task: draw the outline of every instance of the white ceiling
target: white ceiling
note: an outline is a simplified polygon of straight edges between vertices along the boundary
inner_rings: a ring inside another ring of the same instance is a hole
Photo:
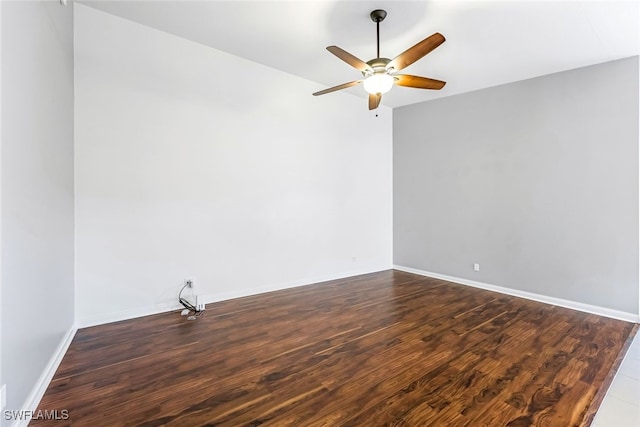
[[[447,81],[444,90],[434,91],[396,87],[383,97],[382,104],[396,107],[640,54],[640,1],[590,0],[546,1],[501,0],[379,1],[364,0],[354,1],[319,0],[313,1],[176,1],[157,0],[137,1],[89,1],[79,2],[118,16],[183,37],[318,83],[318,90],[360,78],[361,74],[325,50],[325,46],[336,45],[365,61],[375,57],[376,27],[369,17],[370,10],[381,8],[389,12],[381,27],[381,56],[391,58],[436,31],[444,35],[447,41],[427,56],[405,69],[403,73],[430,77]],[[366,94],[361,86],[347,90],[364,99]]]

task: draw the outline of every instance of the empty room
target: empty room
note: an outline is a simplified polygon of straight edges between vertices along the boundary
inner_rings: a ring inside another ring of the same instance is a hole
[[[522,0],[354,1],[0,0],[0,427],[45,426],[574,426],[619,427],[640,425],[640,382],[639,183],[640,1],[526,1]]]

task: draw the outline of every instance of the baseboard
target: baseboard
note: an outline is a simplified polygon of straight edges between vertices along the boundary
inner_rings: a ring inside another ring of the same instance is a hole
[[[392,268],[390,265],[383,267],[376,267],[371,269],[361,270],[352,270],[339,273],[326,275],[309,277],[304,279],[280,283],[276,285],[266,285],[240,290],[235,290],[223,293],[207,294],[203,296],[204,300],[207,304],[222,301],[265,293],[270,292],[316,284],[333,280],[341,279],[388,270]]]
[[[483,289],[549,304],[616,319],[636,323],[640,323],[640,315],[587,304],[524,291],[489,284],[442,274],[396,265],[394,265],[393,269],[429,277],[445,280],[451,282]]]
[[[176,302],[170,303],[160,303],[155,305],[139,307],[115,312],[108,313],[77,320],[78,328],[83,328],[137,318],[177,310],[183,308],[177,301],[177,295],[176,297]]]
[[[54,353],[37,381],[30,394],[28,395],[22,408],[22,413],[34,413],[37,409],[39,404],[55,374],[75,335],[78,329],[74,324],[67,332],[57,347]],[[29,423],[29,419],[24,420],[18,420],[14,421],[11,427],[26,427]]]
[[[269,292],[314,284],[339,279],[382,271],[392,269],[391,265],[384,266],[371,266],[370,268],[345,271],[326,275],[312,276],[302,279],[291,281],[264,285],[240,290],[236,289],[225,292],[209,293],[198,296],[207,304]],[[79,328],[83,328],[141,317],[178,310],[183,308],[177,301],[177,294],[176,301],[172,302],[159,303],[152,306],[137,307],[132,309],[108,313],[86,318],[77,319],[77,324]]]

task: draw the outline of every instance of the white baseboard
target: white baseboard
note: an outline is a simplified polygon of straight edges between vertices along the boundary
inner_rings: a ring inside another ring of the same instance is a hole
[[[139,307],[120,311],[102,314],[80,319],[77,320],[78,328],[84,328],[131,319],[167,312],[177,310],[183,308],[177,301],[177,295],[176,298],[176,302],[159,303],[155,305]]]
[[[255,287],[243,289],[236,289],[223,292],[209,293],[198,296],[207,304],[243,297],[274,291],[287,289],[365,274],[373,273],[391,269],[391,265],[385,266],[373,266],[366,269],[350,270],[326,275],[312,276],[303,279],[272,284],[267,284]],[[79,329],[83,328],[156,314],[178,310],[183,308],[177,301],[177,294],[176,300],[172,302],[159,303],[154,305],[135,308],[121,311],[102,314],[86,318],[75,319]]]
[[[70,345],[78,329],[74,324],[66,333],[60,342],[44,370],[38,379],[30,394],[28,395],[22,408],[23,413],[32,413],[36,411],[38,406]],[[29,420],[17,420],[10,426],[15,427],[25,427],[29,424]]]
[[[587,304],[524,291],[503,287],[461,278],[426,271],[397,265],[394,265],[393,269],[439,279],[505,294],[549,304],[616,319],[636,323],[640,323],[640,315]]]
[[[350,271],[334,274],[310,277],[302,280],[298,280],[269,285],[265,285],[241,290],[233,290],[228,292],[212,294],[206,294],[202,297],[207,304],[227,300],[260,294],[275,291],[311,285],[339,279],[344,279],[355,276],[374,273],[391,269],[391,266],[386,266],[381,268],[379,267],[373,269]]]

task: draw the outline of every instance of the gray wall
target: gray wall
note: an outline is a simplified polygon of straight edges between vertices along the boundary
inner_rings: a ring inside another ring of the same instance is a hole
[[[2,1],[2,51],[1,208],[2,283],[1,316],[2,381],[7,384],[7,410],[21,409],[65,334],[73,325],[74,309],[73,171],[73,19],[71,6],[63,7],[57,2],[18,2]]]
[[[637,314],[638,308],[638,56],[419,104],[394,109],[394,264],[456,277]],[[472,263],[480,263],[481,271],[473,272]]]

